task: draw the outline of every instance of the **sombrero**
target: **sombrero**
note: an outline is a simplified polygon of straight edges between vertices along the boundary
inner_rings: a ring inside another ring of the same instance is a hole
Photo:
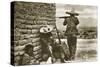
[[[78,16],[80,14],[75,12],[75,11],[76,10],[72,8],[72,10],[70,11],[68,11],[65,13],[74,15]]]
[[[51,26],[45,25],[47,26],[42,26],[40,29],[40,33],[47,33],[52,31],[53,29],[53,27]]]

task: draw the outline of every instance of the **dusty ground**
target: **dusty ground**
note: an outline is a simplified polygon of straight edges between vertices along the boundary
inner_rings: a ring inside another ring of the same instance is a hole
[[[66,63],[77,62],[93,62],[97,60],[97,39],[78,39],[77,42],[77,46],[76,57],[74,61],[66,61]],[[50,57],[47,62],[43,63],[40,64],[51,64],[52,62],[51,61],[51,57]],[[61,41],[66,43],[67,45],[67,40],[65,39],[61,39]],[[61,62],[56,62],[59,63]],[[57,41],[58,41],[58,40],[57,39]]]
[[[77,44],[76,58],[75,61],[83,62],[92,61],[96,61],[97,59],[97,39],[78,39]],[[66,42],[68,40],[65,39],[63,39],[61,40]]]

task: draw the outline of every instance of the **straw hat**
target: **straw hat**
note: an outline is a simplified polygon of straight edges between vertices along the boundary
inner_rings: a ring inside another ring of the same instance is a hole
[[[53,27],[47,25],[40,28],[40,33],[47,33],[52,31],[53,29]]]
[[[68,11],[65,13],[74,15],[78,16],[79,14],[80,13],[76,13],[74,8],[72,8],[71,11]]]

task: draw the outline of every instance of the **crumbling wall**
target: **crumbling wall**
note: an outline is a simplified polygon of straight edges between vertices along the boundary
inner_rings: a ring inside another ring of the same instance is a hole
[[[15,38],[14,39],[12,46],[11,44],[12,48],[12,52],[11,52],[14,57],[14,65],[19,65],[19,61],[18,61],[21,57],[22,54],[24,54],[24,50],[23,50],[27,44],[32,44],[34,47],[34,51],[35,59],[37,60],[41,60],[41,48],[39,29],[40,27],[46,24],[50,25],[54,25],[55,21],[55,4],[41,3],[24,2],[23,2],[14,2],[14,22],[12,22],[12,24],[14,23],[14,35],[11,36]]]

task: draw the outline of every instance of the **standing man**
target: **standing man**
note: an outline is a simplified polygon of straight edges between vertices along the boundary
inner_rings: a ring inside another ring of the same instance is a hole
[[[79,15],[79,14],[74,12],[74,8],[71,12],[65,12],[71,16],[66,17],[64,20],[63,24],[64,26],[67,25],[66,31],[65,34],[67,37],[67,42],[69,47],[70,57],[69,55],[69,60],[74,60],[75,59],[76,47],[77,41],[77,37],[78,33],[77,26],[79,23],[79,21],[77,17],[75,17]]]

